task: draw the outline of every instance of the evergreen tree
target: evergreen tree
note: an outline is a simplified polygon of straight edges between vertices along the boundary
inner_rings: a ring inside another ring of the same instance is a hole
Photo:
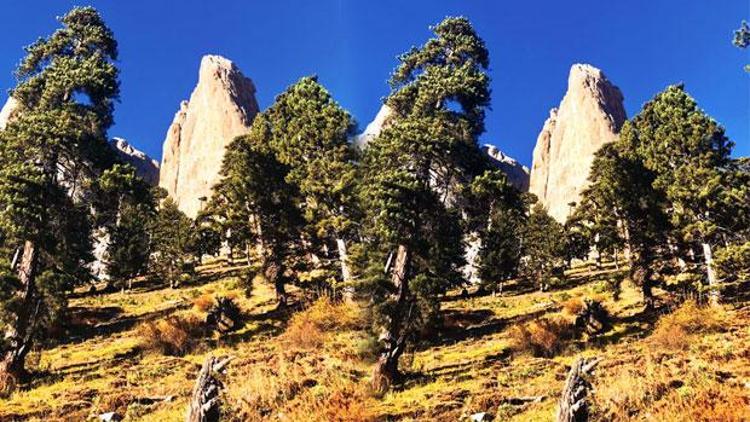
[[[537,203],[533,208],[528,218],[523,231],[523,247],[524,257],[523,270],[527,277],[534,279],[541,290],[545,291],[549,288],[550,282],[553,278],[562,277],[565,265],[565,235],[563,226],[548,214],[541,204]]]
[[[16,71],[19,82],[11,94],[19,103],[18,113],[0,136],[0,226],[7,249],[18,251],[17,258],[3,272],[8,282],[2,287],[8,290],[2,311],[5,331],[0,364],[0,389],[10,390],[25,375],[24,362],[34,340],[42,336],[46,327],[65,306],[64,292],[74,284],[88,279],[86,264],[91,261],[91,211],[89,182],[113,162],[113,155],[106,141],[106,131],[112,123],[113,105],[119,94],[118,72],[113,62],[117,57],[117,43],[95,8],[74,8],[60,19],[62,28],[26,48],[27,54]]]
[[[494,288],[500,283],[517,275],[522,254],[521,238],[526,221],[528,206],[528,198],[510,185],[505,174],[500,170],[491,168],[481,175],[473,179],[465,196],[466,205],[463,209],[466,217],[464,232],[476,234],[479,245],[477,259],[480,288]]]
[[[713,303],[718,300],[718,282],[712,266],[712,251],[716,244],[721,243],[732,235],[736,227],[745,227],[746,221],[737,220],[738,206],[747,206],[731,200],[733,190],[730,155],[733,144],[727,139],[721,126],[697,106],[695,100],[686,93],[682,85],[673,85],[654,97],[633,120],[633,135],[627,141],[645,167],[654,173],[653,188],[663,192],[668,202],[667,209],[673,224],[685,242],[700,244],[705,264],[706,279],[711,290],[710,296]]]
[[[301,232],[304,221],[299,208],[300,196],[298,188],[286,181],[291,168],[279,162],[270,147],[271,126],[266,114],[262,113],[256,116],[249,134],[236,138],[227,148],[220,173],[223,179],[214,187],[214,193],[209,205],[209,210],[220,218],[229,229],[234,243],[245,245],[248,257],[255,255],[258,271],[275,286],[279,307],[287,304],[285,285],[290,278],[290,273],[299,267],[299,260],[303,252]]]
[[[628,149],[633,143],[633,138],[637,136],[635,128],[631,122],[626,122],[621,131],[619,141],[605,145],[597,152],[589,176],[590,186],[584,191],[582,200],[576,215],[585,220],[592,231],[591,236],[600,236],[603,241],[610,239],[613,244],[619,244],[618,238],[623,240],[627,248],[630,265],[630,278],[637,285],[641,287],[645,306],[650,309],[653,305],[652,289],[656,280],[655,274],[657,259],[663,255],[663,246],[666,242],[666,235],[670,227],[663,209],[664,200],[663,195],[652,187],[654,177],[653,172],[644,167],[633,152]]]
[[[150,231],[156,211],[156,203],[150,187],[144,180],[137,176],[133,167],[129,165],[116,164],[111,168],[105,171],[98,181],[98,189],[99,226],[104,228],[103,234],[108,243],[104,259],[106,266],[106,274],[115,286],[124,287],[124,282],[128,281],[129,288],[133,278],[147,271],[150,252]]]
[[[171,288],[176,288],[182,283],[189,280],[193,276],[194,264],[193,260],[196,237],[193,221],[180,210],[174,200],[168,197],[161,202],[152,230],[152,250],[151,265],[154,272],[159,276],[161,280],[167,282]]]
[[[476,140],[484,130],[484,111],[489,102],[488,51],[466,18],[447,18],[432,29],[436,36],[419,48],[414,48],[400,57],[400,63],[390,79],[392,91],[386,101],[395,114],[392,122],[367,148],[363,162],[362,207],[367,213],[364,219],[366,240],[364,254],[369,262],[362,279],[373,304],[371,308],[378,324],[383,330],[383,350],[374,372],[373,381],[376,388],[382,390],[398,377],[398,361],[410,339],[436,321],[440,295],[461,280],[459,269],[464,263],[460,212],[452,205],[456,181],[470,181],[477,169],[471,166],[480,155]]]
[[[271,127],[271,146],[279,162],[289,167],[286,182],[297,186],[304,199],[304,216],[311,228],[312,235],[329,244],[328,239],[336,243],[342,281],[350,281],[351,273],[347,259],[347,244],[352,236],[353,220],[357,215],[354,203],[355,169],[353,151],[347,139],[354,129],[350,115],[335,102],[328,91],[318,82],[316,77],[304,77],[276,98],[275,103],[266,111]]]

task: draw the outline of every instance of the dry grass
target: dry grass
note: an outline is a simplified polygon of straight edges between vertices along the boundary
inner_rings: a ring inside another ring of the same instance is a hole
[[[325,295],[317,300],[308,308],[294,315],[291,319],[283,335],[283,339],[290,347],[305,350],[315,349],[322,346],[327,337],[326,333],[338,330],[344,330],[356,328],[362,323],[361,314],[355,305],[342,302],[336,304]]]
[[[694,334],[710,332],[720,330],[726,322],[726,314],[720,307],[700,307],[693,301],[687,301],[675,311],[660,318],[653,332],[649,338],[649,343],[653,350],[683,350],[688,348]]]
[[[510,334],[513,350],[520,353],[529,352],[533,355],[539,357],[552,357],[561,352],[564,348],[566,341],[573,337],[573,326],[569,320],[560,316],[553,316],[555,317],[544,318],[529,322],[512,328]]]
[[[199,296],[193,301],[193,305],[195,309],[201,312],[207,312],[216,302],[213,295],[209,293],[206,293]]]
[[[176,315],[155,321],[150,321],[143,324],[140,331],[142,340],[141,347],[145,350],[157,351],[165,355],[177,356],[181,356],[187,353],[194,345],[197,337],[200,337],[203,331],[203,323],[199,318],[190,314],[182,316]]]

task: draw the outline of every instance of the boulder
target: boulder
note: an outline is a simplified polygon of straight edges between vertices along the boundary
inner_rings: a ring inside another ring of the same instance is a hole
[[[609,81],[601,70],[586,64],[574,64],[571,68],[568,80],[568,89],[559,107],[551,110],[549,118],[545,122],[534,149],[529,191],[535,194],[551,216],[560,222],[564,222],[569,215],[574,204],[579,202],[581,193],[588,185],[588,176],[595,154],[602,145],[616,140],[622,125],[626,119],[622,92]]]
[[[206,55],[201,62],[198,82],[188,101],[183,101],[168,130],[164,144],[159,183],[177,203],[178,207],[190,217],[195,217],[199,211],[205,198],[210,198],[213,185],[219,181],[219,173],[226,146],[236,137],[247,133],[254,117],[258,113],[259,109],[255,96],[256,89],[252,81],[243,75],[237,66],[228,59],[213,55]]]

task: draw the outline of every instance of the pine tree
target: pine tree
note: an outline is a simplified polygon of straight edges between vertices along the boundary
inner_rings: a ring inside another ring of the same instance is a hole
[[[151,231],[152,241],[151,246],[152,252],[151,265],[154,272],[172,288],[176,288],[182,283],[189,280],[193,276],[194,264],[193,260],[195,244],[197,237],[193,221],[180,210],[174,200],[168,197],[160,205]]]
[[[304,216],[311,228],[312,235],[329,244],[328,239],[335,243],[341,270],[341,280],[346,282],[352,278],[347,259],[347,244],[352,236],[353,219],[357,216],[354,198],[354,190],[356,171],[353,151],[347,139],[354,129],[350,115],[334,101],[329,92],[318,82],[316,77],[304,77],[276,98],[276,102],[266,111],[271,127],[271,146],[279,162],[289,167],[286,182],[297,186],[304,199]]]
[[[19,102],[19,111],[0,136],[0,230],[9,249],[19,251],[17,260],[4,273],[12,279],[10,297],[3,305],[5,336],[0,364],[0,387],[9,391],[25,375],[24,362],[34,340],[43,336],[45,326],[65,307],[64,293],[74,283],[88,279],[86,265],[92,258],[89,182],[114,160],[106,141],[106,131],[112,123],[113,105],[119,94],[118,72],[113,62],[117,57],[117,45],[113,35],[96,10],[87,7],[74,9],[60,19],[62,27],[47,38],[41,38],[26,49],[27,55],[21,62],[16,72],[19,83],[10,94]]]
[[[220,173],[222,178],[215,188],[208,209],[225,224],[235,244],[244,244],[249,258],[254,255],[258,271],[275,287],[279,306],[285,306],[287,302],[285,286],[290,278],[290,273],[299,267],[299,261],[303,252],[301,233],[304,222],[299,206],[301,201],[299,189],[286,181],[291,168],[278,161],[270,146],[271,126],[266,114],[262,113],[256,116],[249,134],[236,138],[227,148]]]
[[[700,244],[703,254],[706,277],[711,292],[710,296],[712,303],[718,301],[718,281],[712,266],[712,251],[716,244],[721,243],[739,227],[743,227],[743,221],[737,219],[737,207],[745,204],[724,200],[732,195],[731,171],[732,163],[730,155],[733,144],[727,139],[721,126],[697,106],[696,102],[684,89],[683,85],[673,85],[657,95],[643,107],[642,111],[633,119],[634,135],[627,140],[646,168],[654,173],[653,188],[663,192],[668,202],[667,209],[672,223],[685,242]]]
[[[106,273],[112,285],[124,288],[124,284],[127,280],[129,288],[133,278],[144,273],[148,267],[150,252],[150,232],[156,212],[156,204],[150,186],[135,173],[135,169],[129,164],[116,164],[111,168],[105,171],[99,179],[96,188],[98,195],[96,202],[98,210],[98,226],[102,228],[101,233],[107,241],[107,247],[104,258],[106,266]]]
[[[385,101],[395,112],[394,120],[368,147],[363,160],[362,209],[366,210],[364,254],[369,262],[362,280],[373,304],[371,308],[378,326],[383,329],[383,350],[375,369],[373,381],[376,388],[382,390],[398,378],[398,361],[410,339],[436,321],[440,294],[462,280],[459,270],[464,263],[460,212],[453,206],[456,181],[469,182],[477,169],[471,166],[479,155],[476,138],[484,131],[484,111],[489,102],[488,51],[466,18],[447,18],[432,29],[436,36],[419,48],[414,48],[400,57],[400,63],[389,80],[393,91]]]
[[[523,229],[523,250],[524,258],[523,270],[526,276],[535,280],[540,290],[544,291],[548,289],[553,278],[562,277],[565,263],[564,227],[549,215],[541,204],[537,203],[532,210]]]
[[[601,236],[603,240],[611,239],[612,243],[618,244],[620,238],[626,245],[630,262],[630,278],[637,285],[641,287],[645,306],[650,309],[653,305],[652,289],[655,283],[656,262],[663,255],[667,232],[671,229],[663,209],[665,200],[662,193],[652,187],[655,175],[640,162],[632,148],[637,132],[632,122],[626,122],[621,131],[619,140],[615,143],[604,145],[596,154],[589,177],[590,186],[584,191],[581,203],[575,215],[588,223],[592,236]]]

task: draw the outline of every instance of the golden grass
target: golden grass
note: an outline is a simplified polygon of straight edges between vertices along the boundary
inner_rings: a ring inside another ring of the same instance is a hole
[[[664,316],[658,321],[654,330],[649,339],[649,343],[654,350],[670,350],[687,349],[694,334],[709,332],[721,329],[726,324],[726,315],[722,308],[699,306],[693,301],[687,301],[673,312]]]

